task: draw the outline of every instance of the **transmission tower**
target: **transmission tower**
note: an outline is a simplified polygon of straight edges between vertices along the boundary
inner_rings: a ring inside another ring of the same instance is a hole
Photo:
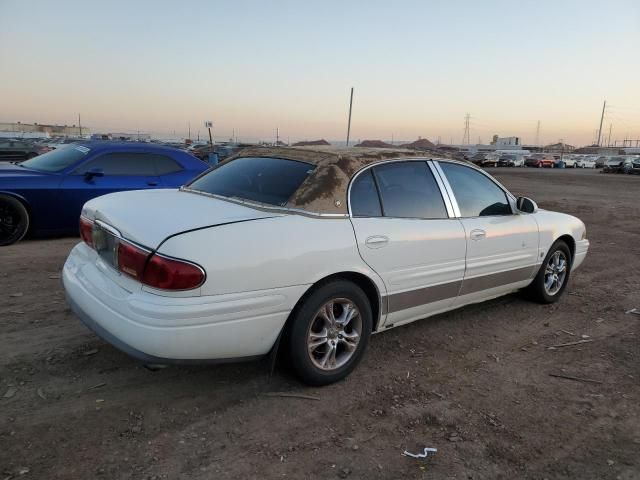
[[[465,127],[462,142],[463,145],[469,145],[470,143],[470,118],[471,118],[469,113],[468,112],[465,116]]]

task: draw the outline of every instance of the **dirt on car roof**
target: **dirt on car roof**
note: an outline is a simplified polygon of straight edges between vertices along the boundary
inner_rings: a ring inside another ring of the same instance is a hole
[[[347,191],[349,183],[354,173],[367,165],[394,158],[409,157],[429,157],[425,153],[407,149],[383,148],[296,147],[253,147],[242,150],[225,161],[225,163],[243,157],[275,157],[312,163],[316,167],[288,202],[286,207],[303,210],[315,214],[348,214],[347,197]],[[430,158],[445,158],[445,155],[439,154]]]

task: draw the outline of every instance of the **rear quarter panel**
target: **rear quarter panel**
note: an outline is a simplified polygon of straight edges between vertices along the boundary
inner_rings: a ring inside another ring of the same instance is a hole
[[[372,279],[381,294],[386,293],[382,281],[364,262],[359,255],[352,226],[348,218],[331,219],[327,218],[312,218],[300,215],[286,215],[281,217],[269,218],[213,227],[186,233],[170,238],[159,247],[159,253],[196,262],[206,270],[207,278],[201,289],[201,295],[216,295],[279,288],[297,285],[310,285],[327,276],[346,271],[361,273]]]

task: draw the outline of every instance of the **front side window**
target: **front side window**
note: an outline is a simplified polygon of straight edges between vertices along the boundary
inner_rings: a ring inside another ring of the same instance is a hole
[[[358,176],[351,187],[350,198],[352,215],[355,217],[379,217],[382,215],[381,204],[373,176],[373,169],[368,169]]]
[[[448,218],[445,205],[438,186],[426,162],[417,161],[384,164],[373,168],[381,199],[383,215],[387,217],[434,219],[441,219]]]
[[[260,157],[243,157],[223,164],[193,181],[188,187],[195,190],[226,197],[252,201],[278,206],[284,206],[295,192],[314,169],[314,165],[304,162],[278,158]]]
[[[123,153],[107,153],[85,163],[78,168],[74,173],[82,175],[92,169],[100,169],[108,176],[156,176],[155,170],[154,159],[155,155],[151,154],[121,152]]]
[[[512,211],[505,192],[484,174],[466,166],[445,162],[439,163],[446,176],[456,198],[462,217],[472,217],[506,215],[511,215]]]
[[[20,163],[20,166],[34,170],[48,172],[58,172],[63,170],[78,162],[82,159],[89,153],[90,149],[79,145],[63,149],[57,149],[35,157]]]

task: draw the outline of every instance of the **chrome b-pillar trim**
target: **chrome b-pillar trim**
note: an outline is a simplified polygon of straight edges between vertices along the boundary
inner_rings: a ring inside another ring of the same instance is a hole
[[[460,218],[461,214],[456,198],[446,176],[443,171],[438,161],[432,161],[434,167],[438,173],[441,180],[444,186],[451,203],[455,217]]]

